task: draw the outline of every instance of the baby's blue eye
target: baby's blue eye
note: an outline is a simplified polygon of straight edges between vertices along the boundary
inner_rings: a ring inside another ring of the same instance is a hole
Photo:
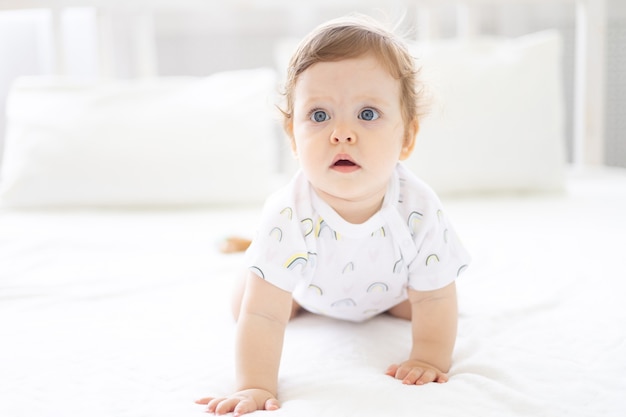
[[[326,112],[322,110],[317,110],[312,113],[310,117],[312,121],[317,122],[322,122],[326,121],[330,118]]]
[[[359,118],[366,121],[371,121],[375,120],[379,117],[379,113],[375,110],[373,109],[367,108],[363,110],[362,110],[360,114],[359,113]]]

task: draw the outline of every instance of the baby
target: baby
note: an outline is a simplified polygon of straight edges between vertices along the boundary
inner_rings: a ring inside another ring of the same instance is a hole
[[[284,127],[301,168],[289,184],[269,198],[264,207],[260,229],[246,253],[249,270],[241,291],[235,296],[235,315],[237,319],[236,359],[236,392],[226,397],[206,397],[196,402],[208,405],[208,411],[217,414],[234,412],[235,416],[254,411],[278,409],[278,372],[286,324],[300,308],[342,320],[362,321],[382,313],[411,320],[412,348],[406,361],[388,367],[386,374],[407,384],[421,385],[432,382],[446,383],[457,332],[457,304],[455,280],[468,264],[469,258],[450,225],[434,192],[399,162],[411,156],[419,126],[422,95],[413,58],[399,38],[365,17],[355,17],[332,21],[317,28],[303,40],[290,61],[285,88]]]

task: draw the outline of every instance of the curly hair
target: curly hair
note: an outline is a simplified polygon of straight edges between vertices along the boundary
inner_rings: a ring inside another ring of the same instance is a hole
[[[283,92],[285,107],[280,109],[283,115],[283,126],[286,132],[291,135],[291,131],[294,107],[294,91],[299,76],[309,67],[320,62],[331,62],[360,57],[367,54],[373,54],[395,79],[399,80],[401,85],[401,94],[400,101],[405,129],[425,113],[424,88],[418,76],[419,70],[413,57],[402,39],[386,29],[373,19],[363,15],[353,15],[348,17],[333,20],[319,26],[302,40],[290,60]]]

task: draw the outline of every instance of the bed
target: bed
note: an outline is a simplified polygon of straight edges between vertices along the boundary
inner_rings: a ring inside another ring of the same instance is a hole
[[[205,409],[193,401],[202,396],[227,394],[233,387],[234,324],[229,309],[230,288],[242,268],[243,254],[221,254],[219,246],[226,236],[252,236],[264,197],[293,174],[294,165],[277,130],[276,86],[281,78],[280,66],[219,72],[205,77],[175,77],[134,80],[77,80],[64,77],[22,77],[13,84],[7,102],[7,131],[0,180],[0,416],[124,417],[200,416]],[[417,42],[411,46],[424,63],[424,76],[433,88],[433,107],[422,127],[418,149],[406,164],[434,186],[474,262],[459,280],[459,330],[449,382],[410,388],[383,374],[389,364],[404,359],[410,348],[410,323],[382,315],[359,325],[304,313],[288,325],[279,381],[280,410],[258,415],[293,416],[520,416],[616,417],[626,415],[626,256],[626,170],[593,164],[593,143],[573,164],[565,162],[563,93],[561,79],[562,40],[554,30],[517,37]],[[282,63],[294,44],[289,38],[276,45],[276,61]]]

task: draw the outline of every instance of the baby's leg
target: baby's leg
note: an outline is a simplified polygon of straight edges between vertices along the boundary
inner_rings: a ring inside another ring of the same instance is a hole
[[[401,319],[411,320],[412,314],[411,304],[408,299],[399,304],[387,310],[387,313],[394,317],[403,318]]]
[[[241,305],[245,289],[245,283],[248,276],[249,272],[245,272],[240,275],[235,283],[234,283],[231,300],[231,311],[236,322],[239,316]],[[292,300],[292,308],[291,312],[290,319],[294,318],[298,313],[302,307],[296,302]]]

